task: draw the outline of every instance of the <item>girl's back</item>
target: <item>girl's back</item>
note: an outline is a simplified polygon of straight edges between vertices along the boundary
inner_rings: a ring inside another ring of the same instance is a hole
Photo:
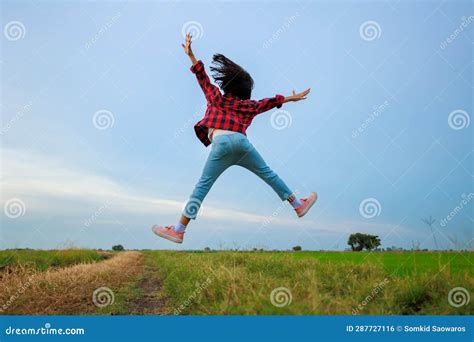
[[[182,243],[185,230],[191,219],[195,219],[202,202],[218,177],[228,168],[234,165],[238,165],[247,169],[259,177],[272,187],[282,201],[288,201],[295,210],[298,217],[304,216],[315,202],[317,198],[316,192],[311,193],[307,198],[297,199],[295,195],[275,172],[268,166],[255,148],[249,141],[244,133],[256,115],[275,107],[279,107],[286,102],[304,100],[310,89],[298,94],[293,91],[293,95],[286,97],[281,95],[256,101],[250,99],[253,86],[253,80],[245,70],[224,56],[219,54],[213,56],[214,64],[211,68],[214,79],[222,91],[216,86],[211,83],[202,62],[196,59],[191,48],[191,37],[188,33],[186,43],[182,45],[186,54],[190,57],[192,64],[191,70],[196,76],[199,84],[207,100],[207,108],[203,119],[194,126],[196,134],[203,144],[207,146],[212,143],[212,148],[207,160],[200,178],[176,225],[166,226],[153,226],[152,230],[156,235],[177,243]]]

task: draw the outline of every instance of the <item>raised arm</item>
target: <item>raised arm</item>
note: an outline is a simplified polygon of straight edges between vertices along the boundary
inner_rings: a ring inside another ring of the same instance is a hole
[[[311,89],[310,88],[300,93],[297,93],[293,90],[293,94],[289,96],[277,95],[275,97],[262,99],[257,101],[253,100],[248,100],[247,105],[248,105],[248,109],[251,114],[256,115],[267,111],[275,107],[280,108],[283,103],[291,102],[295,102],[306,99]]]
[[[189,34],[187,34],[185,42],[182,46],[186,55],[190,58],[192,64],[191,71],[195,74],[199,84],[205,96],[207,101],[211,102],[216,96],[220,95],[220,92],[218,88],[210,82],[210,80],[206,72],[202,61],[196,59],[192,50],[191,46],[192,40],[192,36]]]
[[[293,89],[292,95],[285,97],[284,102],[284,103],[289,102],[295,102],[306,99],[311,90],[311,88],[308,88],[308,89],[300,93],[296,93]]]
[[[181,45],[183,48],[186,55],[190,58],[192,65],[193,66],[197,64],[198,60],[196,59],[192,50],[191,44],[192,42],[192,37],[190,33],[189,32],[186,36],[185,43],[181,44]]]

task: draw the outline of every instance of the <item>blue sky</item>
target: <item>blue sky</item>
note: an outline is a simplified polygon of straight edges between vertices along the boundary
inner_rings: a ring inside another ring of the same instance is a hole
[[[118,243],[128,248],[289,248],[299,244],[305,249],[344,249],[350,232],[364,232],[380,235],[383,247],[419,245],[423,248],[441,248],[470,248],[473,237],[473,125],[473,63],[474,13],[471,1],[441,2],[432,1],[326,2],[53,2],[2,1],[1,65],[2,69],[2,247],[57,248],[67,246],[106,248]],[[194,52],[208,67],[213,53],[222,52],[246,68],[255,79],[254,99],[313,88],[307,101],[289,104],[256,117],[247,134],[272,168],[300,195],[317,190],[320,201],[304,219],[297,219],[289,206],[282,203],[266,184],[244,169],[232,167],[218,180],[203,205],[201,215],[189,227],[184,246],[176,246],[155,237],[149,229],[152,224],[174,224],[199,175],[209,152],[194,136],[193,125],[203,114],[204,99],[181,48],[183,30],[195,33]],[[431,228],[420,220],[432,216],[436,221]]]

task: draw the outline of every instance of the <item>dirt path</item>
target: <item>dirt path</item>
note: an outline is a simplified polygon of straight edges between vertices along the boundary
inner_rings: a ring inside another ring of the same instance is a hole
[[[156,269],[148,265],[145,265],[141,278],[138,282],[138,295],[131,303],[129,307],[130,311],[129,313],[133,315],[162,315],[166,313],[166,298],[163,297],[162,290],[163,284],[162,280],[158,277]]]
[[[4,314],[56,315],[85,314],[113,315],[118,314],[159,314],[163,312],[165,300],[160,298],[162,283],[157,276],[157,270],[149,268],[146,264],[146,256],[139,252],[131,251],[119,253],[108,259],[95,263],[79,264],[67,267],[50,269],[40,272],[30,268],[18,267],[9,272],[5,272],[0,283],[0,312]]]

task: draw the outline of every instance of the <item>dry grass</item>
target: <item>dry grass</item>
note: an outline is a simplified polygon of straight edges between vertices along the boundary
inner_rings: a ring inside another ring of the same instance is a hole
[[[0,313],[7,314],[53,315],[58,314],[86,314],[101,313],[100,309],[93,303],[92,298],[94,290],[100,287],[108,287],[114,292],[140,273],[143,268],[143,256],[137,252],[123,252],[107,260],[91,264],[81,264],[64,268],[47,270],[43,272],[39,272],[33,268],[26,268],[18,265],[14,270],[9,270],[3,274],[0,285]]]

